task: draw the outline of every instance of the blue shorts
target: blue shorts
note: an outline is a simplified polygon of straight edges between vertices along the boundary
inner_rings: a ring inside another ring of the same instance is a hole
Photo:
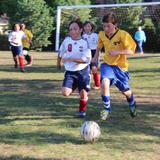
[[[105,63],[102,63],[100,67],[101,77],[101,81],[105,78],[111,79],[110,80],[110,85],[114,84],[119,90],[123,92],[131,89],[130,88],[130,87],[128,82],[130,78],[129,76],[129,72],[125,71],[124,71],[117,66],[112,66]]]
[[[82,70],[78,71],[66,71],[65,74],[63,82],[63,87],[67,87],[73,89],[73,90],[77,88],[79,89],[79,93],[82,89],[84,89],[88,92],[90,89],[90,69],[88,65],[87,67]]]
[[[18,55],[22,54],[22,46],[15,46],[11,45],[11,50],[14,58],[15,57]]]

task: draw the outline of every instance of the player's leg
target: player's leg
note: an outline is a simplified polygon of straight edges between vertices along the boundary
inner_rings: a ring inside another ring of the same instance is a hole
[[[31,55],[29,55],[28,50],[29,52],[29,48],[23,48],[23,53],[25,57],[25,59],[27,62],[26,66],[28,67],[32,66],[32,63],[33,59]]]
[[[82,117],[86,116],[87,105],[88,99],[88,93],[90,89],[90,70],[88,65],[86,68],[80,71],[78,71],[77,78],[77,82],[80,96],[79,105],[79,117],[80,117],[84,118]]]
[[[80,92],[80,96],[79,107],[79,117],[80,117],[84,118],[82,117],[86,116],[87,105],[88,101],[88,92],[84,89],[83,88]]]
[[[140,54],[144,54],[143,49],[143,41],[140,41]]]
[[[104,109],[101,111],[100,116],[102,120],[106,120],[111,112],[110,97],[110,84],[111,86],[114,80],[114,73],[111,67],[111,66],[108,65],[104,63],[100,65],[102,66],[100,68],[101,74],[101,95],[103,103]]]
[[[100,89],[100,77],[98,71],[98,59],[96,63],[92,63],[90,64],[91,68],[91,71],[93,75],[94,85],[93,89]],[[91,50],[92,58],[95,56],[96,50]]]
[[[71,72],[67,71],[66,70],[64,77],[62,88],[62,95],[64,96],[68,96],[72,93],[73,89],[73,86],[75,90],[74,76]]]
[[[143,41],[138,41],[138,46],[140,55],[141,54],[143,54],[143,46],[142,48]]]
[[[106,120],[111,112],[110,97],[110,79],[106,78],[104,78],[101,82],[101,95],[103,103],[104,108],[101,112],[100,115],[102,120]]]
[[[136,102],[134,96],[134,95],[131,90],[127,90],[129,91],[123,91],[122,94],[125,95],[126,98],[129,105],[130,110],[130,114],[132,118],[136,117],[137,114],[136,109]]]
[[[14,62],[14,67],[17,68],[18,67],[18,63],[17,54],[16,50],[14,46],[11,46],[11,50]]]
[[[136,115],[136,104],[134,96],[130,89],[129,82],[129,73],[126,71],[122,71],[120,68],[116,67],[114,68],[114,72],[116,76],[116,80],[115,84],[117,88],[121,91],[123,95],[125,95],[126,98],[129,105],[130,113],[130,114],[133,119]]]

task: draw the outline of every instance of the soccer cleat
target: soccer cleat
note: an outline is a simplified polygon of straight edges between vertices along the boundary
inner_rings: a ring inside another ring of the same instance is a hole
[[[24,66],[28,67],[32,66],[32,63],[28,63]]]
[[[110,111],[105,109],[100,112],[100,116],[101,120],[105,120],[109,117]]]
[[[25,72],[25,71],[22,67],[20,70],[21,72]]]
[[[18,64],[16,64],[15,63],[14,68],[18,68]]]
[[[94,91],[95,90],[99,90],[100,88],[100,86],[93,86]]]
[[[79,113],[79,117],[82,118],[84,118],[86,116],[86,112],[84,111],[80,111]]]
[[[136,104],[135,102],[132,106],[128,106],[130,107],[130,116],[133,118],[137,116],[136,108]]]
[[[28,55],[27,54],[28,59],[27,57],[27,64],[24,66],[28,67],[32,66],[32,62],[33,60],[32,56]]]

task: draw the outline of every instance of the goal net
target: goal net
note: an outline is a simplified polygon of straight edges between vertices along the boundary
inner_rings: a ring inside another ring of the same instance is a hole
[[[60,44],[64,38],[68,33],[68,25],[70,21],[75,19],[79,19],[83,22],[87,20],[91,21],[92,22],[96,25],[96,29],[95,32],[99,32],[102,28],[102,17],[108,12],[113,12],[117,15],[118,21],[118,27],[127,31],[133,36],[138,26],[142,26],[143,30],[145,31],[147,36],[147,40],[145,45],[145,49],[149,52],[155,52],[160,51],[160,18],[160,2],[153,2],[149,3],[137,3],[119,4],[97,5],[72,6],[59,6],[57,9],[57,17],[56,36],[56,40],[55,47],[56,51],[58,51]]]

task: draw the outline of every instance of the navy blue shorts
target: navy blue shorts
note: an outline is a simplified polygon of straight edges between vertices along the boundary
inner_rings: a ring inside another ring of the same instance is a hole
[[[79,93],[82,89],[84,89],[88,92],[90,89],[90,69],[88,65],[87,67],[82,70],[78,71],[66,71],[65,74],[63,82],[63,87],[65,87],[73,89],[73,90],[77,88],[79,89]]]
[[[113,85],[114,84],[119,90],[123,92],[129,90],[130,88],[129,84],[128,82],[130,78],[129,73],[128,71],[124,71],[117,66],[112,66],[105,63],[102,63],[100,67],[101,77],[101,81],[105,78],[111,79],[110,80],[110,85]]]
[[[11,50],[14,58],[15,57],[18,55],[22,54],[22,46],[15,46],[11,45]]]

